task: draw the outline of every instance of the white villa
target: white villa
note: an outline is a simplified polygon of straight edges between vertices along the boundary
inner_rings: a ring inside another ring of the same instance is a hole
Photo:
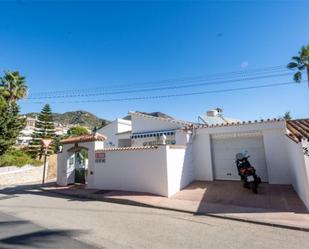
[[[17,139],[16,144],[20,146],[27,146],[30,142],[32,139],[32,135],[35,129],[35,122],[37,121],[37,117],[34,118],[30,117],[26,117],[26,125],[21,131]],[[60,137],[66,134],[69,128],[68,126],[64,126],[58,123],[54,122],[55,128],[55,134]]]
[[[35,118],[27,117],[26,120],[26,124],[25,128],[21,131],[17,139],[16,143],[19,145],[24,146],[29,144],[29,143],[32,139],[32,135],[34,131],[35,127],[35,123],[37,119]]]
[[[309,119],[288,121],[279,119],[242,122],[238,120],[222,118],[218,113],[208,112],[202,124],[196,124],[163,116],[138,112],[129,112],[129,116],[124,119],[117,119],[91,136],[84,136],[63,140],[63,152],[58,155],[58,184],[63,186],[74,182],[74,169],[71,158],[82,148],[88,150],[89,162],[87,176],[87,188],[108,189],[146,192],[169,197],[195,180],[205,181],[222,180],[240,181],[235,164],[235,154],[246,150],[250,156],[250,161],[254,166],[264,182],[275,184],[292,184],[295,190],[306,206],[309,208],[309,158],[308,153],[309,141]]]

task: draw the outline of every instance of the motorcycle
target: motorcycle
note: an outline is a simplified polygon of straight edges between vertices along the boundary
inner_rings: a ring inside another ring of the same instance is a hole
[[[238,174],[240,175],[242,181],[244,181],[244,182],[243,186],[252,190],[253,193],[257,194],[258,192],[258,186],[261,182],[261,178],[257,176],[255,168],[251,165],[248,159],[251,156],[246,156],[245,154],[241,153],[237,153],[236,156],[236,165],[238,170]]]

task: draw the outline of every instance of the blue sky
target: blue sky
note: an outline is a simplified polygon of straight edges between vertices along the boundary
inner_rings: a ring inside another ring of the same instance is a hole
[[[285,65],[301,46],[309,43],[309,28],[308,23],[309,2],[285,1],[258,1],[222,2],[156,1],[124,2],[54,1],[47,2],[14,1],[0,3],[0,70],[19,70],[27,79],[30,93],[98,87],[112,88],[118,85],[145,82],[145,86],[156,86],[152,81],[246,70]],[[214,107],[222,107],[226,116],[247,120],[278,117],[287,111],[291,111],[293,118],[309,117],[309,90],[306,84],[294,84],[279,87],[171,98],[114,102],[80,103],[58,103],[64,99],[48,99],[43,101],[50,102],[54,112],[62,112],[80,109],[90,111],[99,116],[110,119],[126,115],[129,110],[154,111],[161,111],[182,119],[197,121],[197,116]],[[180,89],[112,96],[107,98],[136,97],[147,95],[159,95],[221,89],[261,84],[269,84],[291,81],[290,76],[255,81],[206,86],[198,88]],[[20,102],[22,112],[40,111],[43,104],[29,99]],[[105,96],[73,98],[69,100],[101,99]]]

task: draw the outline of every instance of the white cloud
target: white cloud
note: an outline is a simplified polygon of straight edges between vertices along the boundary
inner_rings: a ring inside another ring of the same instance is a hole
[[[240,66],[242,67],[240,68],[247,68],[249,65],[248,61],[243,61]]]

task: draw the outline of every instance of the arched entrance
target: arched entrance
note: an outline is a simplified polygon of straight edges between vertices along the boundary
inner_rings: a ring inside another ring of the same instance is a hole
[[[87,180],[88,162],[89,162],[88,157],[89,159],[88,152],[88,147],[78,146],[78,144],[74,144],[76,145],[68,150],[69,156],[67,168],[67,176],[68,180],[67,184],[80,183],[86,184]]]
[[[62,152],[58,154],[57,184],[63,186],[70,184],[79,183],[86,183],[87,185],[87,180],[94,176],[88,171],[93,167],[95,150],[104,148],[104,141],[106,138],[105,136],[98,134],[92,134],[90,135],[85,135],[76,137],[72,137],[62,140],[61,141],[63,145]]]

